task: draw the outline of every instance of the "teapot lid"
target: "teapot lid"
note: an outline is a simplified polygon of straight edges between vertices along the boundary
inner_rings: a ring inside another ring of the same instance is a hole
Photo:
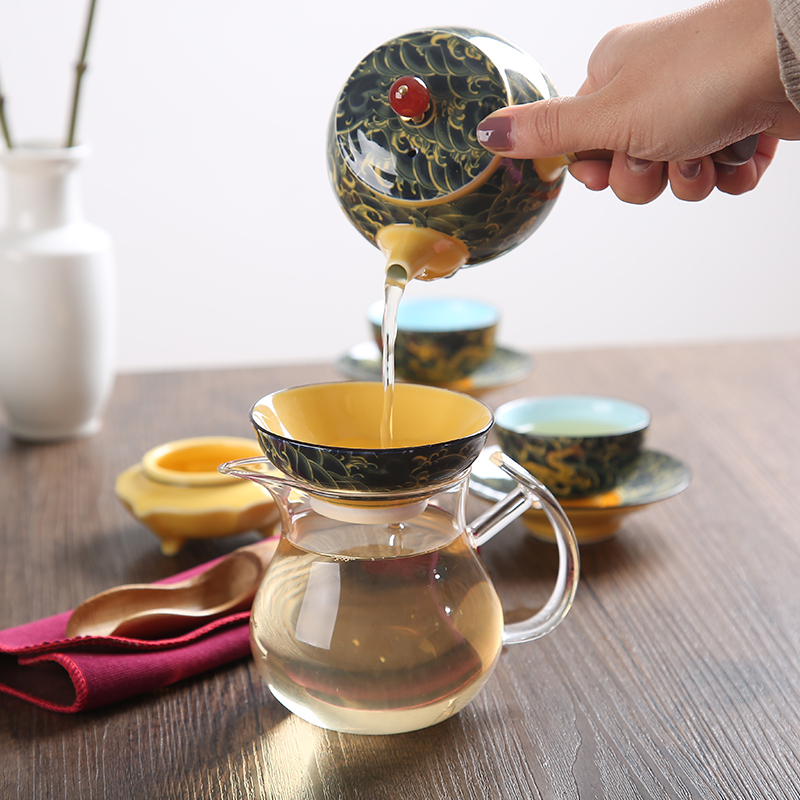
[[[412,32],[384,43],[361,61],[344,85],[334,109],[331,134],[332,157],[370,189],[395,203],[426,206],[450,200],[481,180],[499,159],[477,143],[476,127],[488,114],[507,106],[557,96],[547,76],[532,57],[501,38],[479,30],[446,27]]]

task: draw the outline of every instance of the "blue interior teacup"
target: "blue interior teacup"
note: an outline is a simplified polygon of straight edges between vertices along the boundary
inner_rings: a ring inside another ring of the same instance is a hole
[[[426,298],[420,299],[404,298],[398,309],[398,328],[394,354],[395,374],[404,380],[433,385],[445,385],[462,380],[491,358],[495,350],[495,336],[500,313],[489,304],[473,300],[446,298]],[[381,346],[381,327],[384,304],[381,300],[369,307],[368,317],[375,340]]]
[[[610,491],[626,478],[639,457],[650,418],[648,410],[640,405],[615,398],[585,395],[555,395],[523,398],[502,405],[496,412],[496,432],[504,452],[543,482],[555,496],[564,499],[585,497]]]

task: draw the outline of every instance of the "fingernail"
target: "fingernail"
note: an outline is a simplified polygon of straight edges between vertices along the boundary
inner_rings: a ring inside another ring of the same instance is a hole
[[[629,170],[635,173],[644,173],[653,166],[653,162],[645,159],[635,158],[627,155],[626,159],[626,163]]]
[[[718,151],[712,154],[713,159],[717,162],[738,166],[742,165],[751,159],[755,154],[759,141],[759,134],[753,134]]]
[[[699,176],[702,169],[702,160],[692,160],[690,161],[681,161],[677,162],[677,168],[680,175],[687,180],[694,180]]]
[[[732,175],[737,171],[738,167],[733,165],[721,163],[717,163],[715,164],[717,171],[727,175]]]
[[[486,118],[479,123],[477,127],[477,136],[478,142],[489,150],[498,151],[505,151],[513,148],[512,131],[512,120],[510,116],[500,115]]]

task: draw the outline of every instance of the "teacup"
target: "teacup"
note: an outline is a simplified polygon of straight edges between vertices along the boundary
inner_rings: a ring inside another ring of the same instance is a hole
[[[502,405],[496,412],[496,432],[504,452],[544,483],[557,498],[568,499],[586,497],[610,491],[628,476],[640,455],[646,431],[650,422],[650,413],[643,406],[616,398],[587,395],[556,395],[522,398]]]
[[[492,410],[475,398],[445,389],[417,384],[397,384],[394,388],[391,442],[380,440],[385,409],[383,385],[378,382],[339,382],[309,385],[277,391],[258,400],[251,409],[251,419],[263,452],[281,472],[316,489],[373,493],[397,492],[438,485],[463,473],[481,452],[493,423]]]
[[[432,298],[416,299],[406,298],[399,304],[394,355],[396,375],[406,380],[435,385],[449,384],[464,379],[493,356],[495,349],[495,336],[500,314],[492,305],[473,300],[445,298]],[[384,302],[380,301],[369,307],[368,317],[375,341],[382,346],[381,329]]]

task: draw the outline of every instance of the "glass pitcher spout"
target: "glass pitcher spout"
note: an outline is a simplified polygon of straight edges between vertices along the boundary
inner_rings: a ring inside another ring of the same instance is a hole
[[[217,468],[220,473],[248,480],[257,484],[269,491],[273,498],[280,515],[283,529],[285,530],[291,521],[288,515],[288,501],[289,495],[294,487],[294,482],[278,470],[269,459],[260,456],[248,458],[238,459],[220,464]]]
[[[246,479],[259,484],[271,491],[279,491],[287,487],[293,486],[294,482],[274,466],[270,460],[262,456],[239,459],[223,463],[217,468],[220,473]]]
[[[283,473],[268,459],[262,456],[239,459],[220,464],[217,468],[220,473],[248,480],[257,484],[268,490],[275,500],[279,507],[285,504],[287,495],[292,489],[297,487],[297,483]]]

